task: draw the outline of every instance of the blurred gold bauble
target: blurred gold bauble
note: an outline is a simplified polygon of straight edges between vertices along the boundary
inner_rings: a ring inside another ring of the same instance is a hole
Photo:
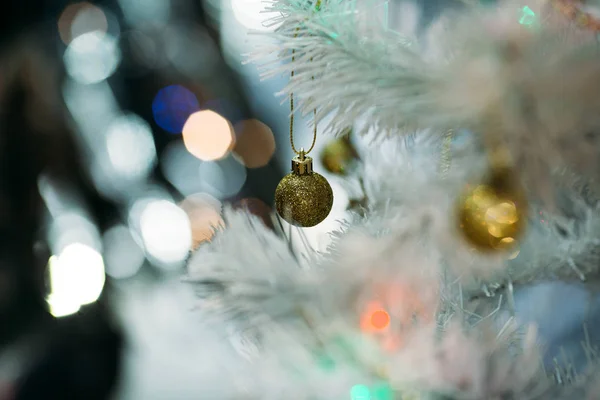
[[[333,203],[333,192],[327,180],[321,175],[312,171],[312,159],[304,154],[302,149],[299,155],[292,160],[292,172],[284,177],[277,186],[275,194],[275,205],[278,213],[284,220],[293,225],[301,227],[311,227],[316,225],[323,221],[331,211]]]
[[[480,251],[491,252],[511,249],[518,244],[518,240],[524,232],[525,228],[528,208],[525,196],[513,170],[508,167],[495,167],[486,181],[467,191],[460,199],[458,205],[458,214],[460,230],[469,243]]]
[[[341,175],[346,175],[358,158],[358,154],[352,144],[348,135],[335,139],[328,143],[322,150],[320,156],[320,160],[323,166],[328,172]]]

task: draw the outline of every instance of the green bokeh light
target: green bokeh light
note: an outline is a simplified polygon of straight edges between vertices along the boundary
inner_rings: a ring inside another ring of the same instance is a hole
[[[371,397],[369,388],[365,385],[359,384],[358,385],[354,385],[351,390],[351,400],[372,400]]]
[[[392,389],[389,384],[385,383],[374,385],[371,391],[372,395],[372,400],[393,400],[393,393]]]
[[[522,10],[520,20],[519,18],[519,23],[523,25],[531,25],[535,22],[536,16],[535,12],[530,8],[528,6],[524,6]]]
[[[393,393],[392,389],[389,384],[385,383],[380,383],[369,387],[362,384],[354,385],[351,390],[351,400],[393,400]]]

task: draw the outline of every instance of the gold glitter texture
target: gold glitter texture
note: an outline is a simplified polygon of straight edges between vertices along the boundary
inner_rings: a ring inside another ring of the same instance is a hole
[[[488,179],[483,183],[469,189],[458,203],[458,216],[461,231],[469,243],[481,251],[498,251],[514,248],[525,229],[527,213],[527,206],[524,194],[514,175],[514,171],[509,168],[495,168]]]
[[[276,208],[279,214],[284,220],[293,225],[301,227],[311,227],[316,225],[323,221],[328,215],[331,210],[333,203],[333,192],[327,180],[320,174],[314,172],[307,175],[297,175],[293,173],[288,174],[282,179],[277,187],[275,194],[275,202]]]
[[[312,171],[312,159],[309,157],[304,157],[305,152],[301,151],[298,157],[292,159],[292,168],[293,172],[287,175],[281,180],[276,189],[275,196],[275,204],[277,211],[282,218],[289,223],[295,226],[304,227],[311,227],[316,225],[323,221],[331,211],[333,203],[333,192],[327,180],[321,175]]]

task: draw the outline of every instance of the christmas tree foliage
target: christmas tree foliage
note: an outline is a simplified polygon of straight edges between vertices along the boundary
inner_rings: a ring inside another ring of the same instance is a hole
[[[518,0],[479,5],[469,1],[417,31],[387,24],[378,2],[351,0],[276,0],[269,5],[270,46],[259,49],[251,59],[263,67],[266,78],[293,75],[285,91],[295,96],[297,112],[316,113],[321,134],[341,135],[351,129],[374,140],[347,178],[362,182],[365,208],[343,223],[326,252],[295,252],[286,238],[275,234],[257,219],[240,211],[225,211],[226,227],[191,256],[187,281],[198,291],[200,312],[232,330],[243,342],[230,364],[244,382],[231,378],[235,399],[377,400],[402,399],[593,399],[599,397],[595,351],[589,340],[583,344],[589,356],[584,369],[559,361],[548,367],[536,327],[520,323],[512,295],[522,287],[547,280],[593,281],[600,265],[600,221],[596,194],[599,166],[600,55],[596,36],[599,25],[585,0]],[[276,52],[278,62],[265,63]]]

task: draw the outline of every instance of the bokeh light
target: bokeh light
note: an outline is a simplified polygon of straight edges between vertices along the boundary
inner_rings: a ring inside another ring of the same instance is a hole
[[[246,28],[253,30],[267,31],[273,29],[264,26],[263,23],[266,18],[264,13],[265,9],[265,2],[261,0],[231,0],[231,6],[235,19]]]
[[[168,268],[172,266],[177,266],[187,257],[192,245],[192,239],[190,222],[185,212],[172,202],[164,199],[147,199],[136,202],[132,208],[133,214],[139,211],[139,220],[138,224],[142,241],[147,253],[159,267]]]
[[[371,397],[369,388],[365,385],[359,384],[358,385],[354,385],[351,389],[351,400],[372,400]]]
[[[211,240],[217,228],[224,226],[224,222],[221,216],[221,210],[222,206],[220,201],[205,193],[197,193],[186,197],[180,206],[186,213],[190,221],[192,233],[193,247],[195,248],[203,242]]]
[[[381,382],[372,386],[371,388],[372,400],[394,400],[394,392],[390,384],[386,382]]]
[[[376,310],[371,314],[370,319],[371,325],[372,325],[374,329],[381,330],[385,329],[389,325],[390,319],[389,314],[384,310]]]
[[[235,195],[242,189],[247,177],[247,173],[245,167],[236,159],[230,155],[223,159],[211,162],[203,162],[199,168],[199,175],[202,183],[203,191],[208,193],[218,198],[223,199],[231,197]]]
[[[188,152],[185,147],[182,141],[178,140],[170,143],[162,152],[160,166],[163,174],[166,178],[179,192],[185,196],[203,191],[203,185],[200,179],[199,172],[202,162]]]
[[[393,391],[391,387],[388,383],[382,382],[371,386],[360,384],[354,385],[351,389],[351,400],[394,400],[394,395]]]
[[[536,14],[530,7],[526,6],[522,8],[520,17],[519,22],[520,24],[528,26],[533,24],[536,20]]]
[[[106,274],[111,277],[117,279],[123,279],[132,277],[140,270],[145,260],[145,256],[143,251],[132,235],[130,229],[123,225],[115,225],[106,231],[103,237],[104,258],[106,267]]]
[[[159,90],[152,103],[152,108],[154,119],[157,125],[166,131],[173,134],[180,134],[183,130],[185,124],[189,117],[200,109],[200,105],[194,93],[182,86],[178,85],[172,85]]]
[[[74,39],[83,34],[95,31],[105,34],[108,30],[108,21],[104,11],[88,2],[80,2],[68,5],[64,10],[58,20],[58,29],[61,40],[67,45]]]
[[[80,243],[73,243],[65,248],[58,257],[58,262],[62,267],[72,271],[71,278],[76,289],[74,292],[82,305],[90,304],[98,299],[104,286],[105,280],[105,273],[103,259],[99,252],[90,247]]]
[[[234,151],[240,158],[244,165],[249,168],[258,168],[267,165],[274,153],[276,148],[274,135],[270,128],[262,122],[254,119],[242,121],[235,125],[235,131],[237,139],[236,145]]]
[[[366,333],[371,333],[380,332],[385,330],[389,327],[390,321],[390,316],[388,312],[384,309],[380,303],[375,301],[369,303],[363,312],[360,319],[360,326],[362,331]]]
[[[105,277],[104,262],[99,252],[89,246],[79,243],[72,243],[63,249],[59,256],[52,256],[48,263],[51,291],[47,299],[52,314],[57,317],[71,314],[78,311],[80,306],[92,303],[98,299],[104,287]]]
[[[184,143],[188,151],[199,159],[206,161],[218,160],[226,156],[235,144],[235,136],[231,125],[228,120],[215,112],[210,110],[203,110],[190,115],[183,128],[183,137]]]
[[[64,317],[76,313],[81,308],[81,304],[72,294],[71,288],[73,284],[69,270],[63,267],[58,261],[56,255],[49,258],[48,267],[48,271],[50,283],[50,292],[46,300],[48,304],[50,313],[56,317]]]
[[[94,31],[83,34],[72,40],[65,52],[64,57],[64,61],[67,71],[72,78],[82,84],[91,84],[100,82],[111,76],[115,71],[121,60],[121,54],[116,40],[112,35],[103,33],[98,31]]]
[[[145,120],[134,114],[127,114],[118,117],[111,123],[107,131],[106,138],[106,143],[108,155],[114,170],[124,177],[128,179],[136,180],[145,178],[156,163],[156,150],[150,126]]]

